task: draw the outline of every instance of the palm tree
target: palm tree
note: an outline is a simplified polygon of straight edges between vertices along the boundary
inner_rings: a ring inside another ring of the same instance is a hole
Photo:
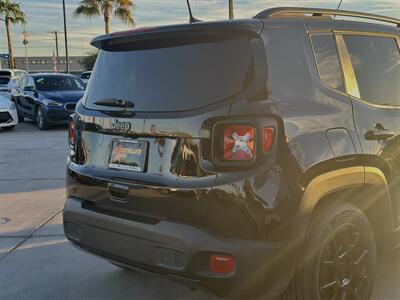
[[[233,19],[234,17],[234,13],[233,0],[229,0],[229,19]]]
[[[125,24],[134,25],[134,21],[132,12],[134,4],[132,0],[81,0],[80,4],[77,8],[74,13],[75,16],[84,15],[88,17],[100,16],[102,13],[104,17],[105,27],[105,33],[108,34],[110,30],[110,20],[112,13],[116,17],[126,22]]]
[[[10,0],[0,0],[0,15],[3,16],[6,28],[9,56],[9,62],[10,68],[15,69],[15,64],[12,46],[10,30],[10,24],[26,24],[26,18],[24,13],[21,9],[19,3],[15,2],[11,2]]]

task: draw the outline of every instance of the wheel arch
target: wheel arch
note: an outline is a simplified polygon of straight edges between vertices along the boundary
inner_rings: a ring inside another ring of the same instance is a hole
[[[356,166],[330,171],[320,175],[311,180],[304,192],[299,209],[299,216],[306,216],[304,236],[307,230],[313,214],[322,207],[334,201],[350,202],[358,207],[365,213],[373,228],[378,244],[384,248],[389,247],[388,236],[392,229],[392,219],[390,195],[387,181],[385,175],[379,168],[372,166]]]
[[[387,234],[391,232],[391,219],[384,217],[387,212],[390,212],[390,198],[389,191],[385,175],[381,170],[375,167],[353,166],[325,172],[314,177],[304,189],[300,202],[297,215],[292,225],[291,233],[287,243],[285,245],[287,255],[285,261],[280,260],[288,269],[288,271],[285,283],[287,288],[298,268],[301,257],[300,256],[306,234],[314,214],[325,205],[327,205],[333,201],[348,201],[361,209],[366,215],[372,226],[375,235],[378,236],[377,244],[387,248],[390,238]],[[374,197],[365,198],[373,193]],[[280,254],[278,257],[284,257]]]
[[[36,116],[37,111],[39,107],[43,109],[43,107],[41,103],[36,103],[34,107],[34,112]]]

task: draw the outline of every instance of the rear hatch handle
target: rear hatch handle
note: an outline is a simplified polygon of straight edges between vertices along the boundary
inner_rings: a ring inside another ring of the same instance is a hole
[[[126,199],[129,192],[129,187],[125,185],[113,183],[108,183],[108,190],[110,194],[110,200],[118,202],[121,202],[126,203],[127,201],[127,199]]]

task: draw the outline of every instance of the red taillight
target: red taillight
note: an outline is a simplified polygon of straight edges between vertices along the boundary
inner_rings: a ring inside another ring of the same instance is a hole
[[[75,143],[75,122],[74,118],[71,118],[69,122],[69,144],[72,149]]]
[[[235,268],[235,261],[233,257],[228,255],[223,255],[217,254],[215,255],[211,255],[210,260],[210,271],[214,273],[221,274],[227,274],[233,272]]]
[[[264,127],[263,132],[263,149],[264,153],[268,153],[272,146],[274,141],[275,131],[273,127]]]
[[[254,159],[255,153],[255,142],[254,140],[255,128],[251,126],[245,125],[233,125],[231,126],[227,125],[224,130],[224,140],[223,159],[229,161],[250,161]]]

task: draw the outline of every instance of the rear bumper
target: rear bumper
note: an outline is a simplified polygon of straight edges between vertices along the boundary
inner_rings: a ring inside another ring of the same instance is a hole
[[[87,251],[105,258],[109,260],[118,262],[139,270],[169,277],[193,287],[202,287],[219,295],[238,297],[245,294],[247,298],[263,289],[264,295],[274,294],[273,283],[274,272],[272,264],[277,245],[269,242],[225,239],[204,228],[165,220],[155,224],[148,224],[115,217],[83,208],[81,199],[69,198],[66,203],[63,214],[65,234],[70,241]],[[227,275],[219,275],[209,272],[209,256],[216,253],[229,254],[235,258],[236,270]]]

